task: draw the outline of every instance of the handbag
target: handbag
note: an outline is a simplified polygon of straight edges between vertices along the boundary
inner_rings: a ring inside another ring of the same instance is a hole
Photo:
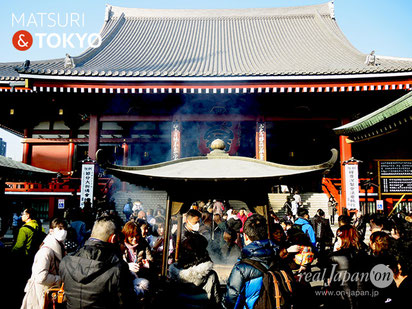
[[[67,298],[66,300],[66,295],[64,289],[64,283],[62,283],[61,287],[57,286],[53,286],[46,290],[45,293],[45,300],[43,309],[52,309],[65,308]]]

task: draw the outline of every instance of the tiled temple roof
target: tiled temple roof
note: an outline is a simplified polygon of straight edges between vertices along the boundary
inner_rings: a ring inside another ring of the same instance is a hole
[[[408,92],[407,94],[385,106],[376,110],[375,111],[356,120],[336,128],[334,128],[335,133],[341,135],[349,135],[354,141],[359,141],[386,134],[396,130],[404,126],[410,125],[412,118],[412,92]]]
[[[115,77],[125,79],[156,77],[161,78],[207,78],[300,77],[334,75],[401,73],[412,72],[412,59],[376,56],[375,62],[369,65],[365,63],[367,56],[354,48],[339,28],[334,16],[333,2],[318,5],[283,8],[186,10],[176,9],[142,9],[107,6],[105,21],[101,31],[102,45],[95,49],[89,49],[77,57],[72,57],[74,67],[65,66],[65,58],[32,63],[27,69],[20,66],[17,72],[39,78],[43,76],[53,76],[57,79],[75,77]]]

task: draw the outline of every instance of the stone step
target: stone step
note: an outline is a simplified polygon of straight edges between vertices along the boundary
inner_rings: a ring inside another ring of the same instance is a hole
[[[322,209],[328,216],[328,198],[326,194],[322,193],[305,193],[301,195],[303,207],[308,208],[310,217],[313,217],[316,213],[318,209]],[[282,209],[287,197],[291,194],[269,194],[269,203],[275,213],[279,216],[284,216],[286,212]]]
[[[159,206],[165,209],[167,198],[167,193],[164,191],[160,191],[150,190],[136,186],[135,188],[131,188],[131,191],[119,191],[113,194],[112,197],[114,199],[117,211],[122,218],[125,219],[123,212],[123,208],[129,197],[133,202],[139,200],[142,202],[144,209],[155,209]]]
[[[142,202],[145,209],[155,209],[160,205],[162,208],[166,206],[167,194],[165,191],[159,191],[151,190],[136,186],[134,187],[129,186],[129,191],[119,191],[113,194],[112,197],[115,202],[117,212],[124,218],[123,212],[123,208],[129,198],[133,201],[139,200]],[[329,198],[323,193],[305,193],[301,194],[303,205],[304,207],[309,209],[309,215],[313,217],[319,207],[327,213],[328,213],[327,203]],[[286,197],[291,195],[289,194],[268,194],[269,204],[275,212],[282,216],[286,213],[281,209],[286,201]],[[244,203],[240,201],[228,201],[235,209],[244,207]]]

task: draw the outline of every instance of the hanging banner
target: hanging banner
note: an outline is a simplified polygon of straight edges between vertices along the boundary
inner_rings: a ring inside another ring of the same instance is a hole
[[[80,204],[80,208],[84,208],[85,200],[90,199],[91,206],[93,203],[93,198],[94,176],[94,164],[83,164],[82,167],[81,189]]]
[[[181,154],[181,140],[180,142],[181,137],[180,128],[180,124],[178,123],[173,123],[172,129],[171,140],[171,160],[175,160],[180,158]]]
[[[345,166],[346,188],[346,208],[349,210],[360,210],[359,201],[359,188],[358,169],[358,165],[356,164],[347,164]]]
[[[258,122],[256,125],[256,158],[259,160],[266,161],[267,156],[266,153],[266,124],[263,122]]]

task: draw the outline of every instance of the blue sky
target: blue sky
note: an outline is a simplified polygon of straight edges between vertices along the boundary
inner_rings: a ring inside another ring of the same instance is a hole
[[[198,9],[223,8],[278,7],[308,5],[325,3],[325,0],[253,0],[212,0],[204,1],[182,0],[143,0],[139,1],[125,0],[72,0],[68,1],[56,0],[21,0],[17,1],[0,1],[0,27],[1,31],[0,40],[0,62],[22,62],[27,59],[34,60],[61,58],[67,53],[73,56],[80,54],[85,48],[80,48],[79,41],[72,40],[74,48],[69,47],[53,48],[47,47],[39,48],[37,36],[31,49],[24,51],[19,51],[13,47],[12,40],[13,34],[19,30],[26,30],[32,33],[44,33],[48,36],[52,33],[57,33],[61,36],[65,33],[79,33],[79,35],[98,33],[103,23],[106,3],[117,6],[149,8],[194,8]],[[368,53],[373,50],[379,55],[402,57],[412,58],[412,0],[407,0],[334,0],[336,20],[342,31],[353,45],[363,53]],[[59,14],[62,18],[60,25],[64,26],[66,13],[74,13],[73,18],[80,17],[78,24],[74,22],[72,27],[53,27],[53,23],[48,20],[47,16],[40,13],[54,14],[49,16],[53,18]],[[3,130],[0,129],[0,137],[10,142],[8,148],[13,150],[8,151],[7,156],[21,161],[21,153],[10,144],[16,144],[16,139],[12,140],[4,135]],[[13,15],[19,19],[24,13],[25,23],[15,21],[13,26]],[[29,23],[31,13],[36,18]],[[44,16],[42,28],[40,16]],[[17,139],[17,145],[21,148],[21,143]]]
[[[75,48],[36,48],[36,41],[28,51],[19,51],[14,48],[11,42],[12,35],[19,30],[27,30],[32,33],[76,33],[83,34],[98,33],[103,23],[106,2],[118,6],[150,8],[237,8],[260,7],[297,6],[325,3],[325,0],[247,0],[210,0],[206,1],[180,0],[143,0],[139,1],[125,0],[73,0],[69,1],[55,0],[20,0],[18,1],[1,1],[0,8],[0,28],[2,32],[0,38],[0,62],[49,59],[65,57],[66,52],[74,56],[80,54],[84,48],[80,48],[74,41]],[[356,48],[365,53],[375,50],[378,55],[405,57],[412,57],[412,0],[335,0],[335,7],[336,20],[344,33]],[[65,23],[65,13],[74,13],[84,17],[84,24],[80,22],[80,28],[74,22],[72,27],[52,27],[45,16],[43,27],[41,27],[38,13],[59,13]],[[12,14],[18,18],[24,13],[25,17],[25,26],[16,22],[12,26]],[[31,13],[36,15],[37,28],[33,22],[26,27]]]

